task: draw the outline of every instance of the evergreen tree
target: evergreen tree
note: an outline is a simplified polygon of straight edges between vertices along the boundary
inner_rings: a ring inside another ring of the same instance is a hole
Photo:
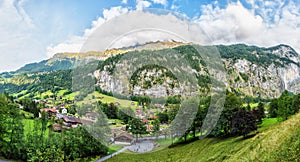
[[[265,113],[264,104],[261,102],[259,102],[258,107],[258,109],[262,118],[266,117],[265,116]]]
[[[282,120],[287,120],[289,116],[293,114],[293,107],[292,102],[293,104],[293,98],[289,92],[288,91],[284,91],[280,97],[279,96],[278,103],[278,109],[277,113],[278,117]]]
[[[273,118],[277,117],[278,105],[278,100],[279,99],[275,98],[271,100],[269,107],[269,115],[272,119]]]

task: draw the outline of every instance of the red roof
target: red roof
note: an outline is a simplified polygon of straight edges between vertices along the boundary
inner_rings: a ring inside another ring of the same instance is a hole
[[[148,122],[150,121],[145,118],[144,117],[142,121],[146,123],[150,123]]]
[[[152,129],[153,127],[149,125],[146,125],[146,130],[148,131],[152,131]]]
[[[45,109],[40,109],[40,112],[44,111],[49,112],[57,113],[57,110],[53,108],[43,108]]]

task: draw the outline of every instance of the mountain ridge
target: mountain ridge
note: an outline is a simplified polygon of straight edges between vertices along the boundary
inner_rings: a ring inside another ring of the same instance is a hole
[[[195,53],[194,47],[208,48],[213,47],[219,51],[227,73],[227,81],[226,85],[227,89],[243,96],[252,96],[266,98],[271,98],[279,96],[285,89],[297,93],[300,89],[300,67],[299,69],[300,58],[299,54],[290,46],[282,44],[271,47],[260,47],[243,44],[224,45],[202,46],[190,43],[172,42],[152,42],[140,45],[118,49],[112,49],[102,52],[86,52],[87,56],[85,57],[84,53],[64,53],[58,54],[47,60],[44,60],[38,63],[28,64],[14,72],[8,73],[8,72],[0,74],[0,83],[5,87],[9,87],[14,86],[12,80],[20,75],[25,74],[25,81],[27,74],[36,73],[35,76],[53,71],[61,71],[73,69],[78,62],[82,61],[82,64],[92,61],[101,65],[111,66],[108,58],[113,58],[119,55],[127,55],[131,53],[144,54],[148,54],[157,52],[161,53],[175,50],[185,57],[188,58],[189,64],[194,64],[192,69],[201,79],[200,86],[205,87],[209,85],[208,74],[204,67],[205,61],[201,60],[201,56]],[[102,71],[98,71],[98,76],[94,76],[102,89],[108,91],[112,90],[102,85],[109,85],[109,75],[102,67]],[[95,59],[94,56],[98,56],[100,55],[104,55],[106,59]],[[144,85],[144,88],[151,88],[152,84]],[[174,92],[178,90],[166,89],[166,91]],[[140,91],[135,91],[139,94],[143,94],[144,90]],[[102,84],[99,77],[100,73],[102,76]],[[164,86],[172,87],[172,83]],[[195,60],[191,59],[194,57],[198,59]],[[150,94],[153,91],[148,89]],[[163,82],[167,81],[169,79],[165,79]],[[134,81],[140,84],[142,82]],[[147,48],[153,49],[149,51]],[[24,80],[24,76],[20,77]],[[4,86],[4,85],[12,84],[8,86]],[[152,47],[157,45],[157,48]],[[141,84],[136,87],[142,86]],[[20,88],[12,88],[16,89]]]

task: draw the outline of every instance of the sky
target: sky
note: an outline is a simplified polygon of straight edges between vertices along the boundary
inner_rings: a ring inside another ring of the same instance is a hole
[[[115,17],[137,11],[143,12],[148,9],[162,9],[174,12],[179,13],[189,21],[195,24],[209,35],[210,40],[202,43],[215,44],[226,44],[245,43],[250,45],[254,45],[268,47],[280,44],[286,44],[291,46],[298,52],[300,52],[300,0],[224,0],[222,1],[200,0],[95,0],[0,0],[0,72],[15,70],[29,63],[36,62],[52,57],[55,53],[64,52],[78,52],[89,36],[97,29]],[[170,17],[174,24],[183,22]],[[147,22],[148,20],[140,20]],[[113,31],[121,27],[117,27]]]

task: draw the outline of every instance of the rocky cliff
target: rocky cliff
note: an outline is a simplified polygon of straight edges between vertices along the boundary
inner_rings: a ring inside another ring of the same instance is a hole
[[[227,73],[226,77],[227,79],[226,86],[229,91],[233,91],[240,95],[267,98],[278,97],[285,89],[294,93],[299,93],[300,87],[298,83],[300,76],[300,70],[299,66],[300,60],[299,54],[292,48],[286,45],[280,45],[269,48],[262,48],[254,46],[249,46],[242,44],[237,45],[223,46],[224,45],[214,46],[220,53],[224,67]],[[104,62],[101,68],[96,71],[94,75],[97,79],[97,85],[101,87],[101,89],[108,91],[116,90],[122,93],[124,90],[124,86],[128,87],[127,91],[132,94],[137,95],[144,95],[164,96],[182,94],[187,85],[181,84],[176,77],[172,76],[172,70],[170,71],[162,65],[144,68],[136,70],[135,74],[128,79],[128,85],[124,85],[124,82],[120,83],[116,82],[114,71],[115,67],[123,67],[128,66],[120,61],[120,57],[117,59],[109,59]],[[209,72],[206,68],[205,61],[197,51],[193,50],[193,47],[188,45],[183,45],[171,49],[176,51],[186,59],[190,69],[185,71],[187,73],[193,73],[196,77],[199,83],[197,88],[201,88],[205,87],[209,89],[211,84],[209,77]],[[141,51],[135,51],[136,54],[141,54],[153,53],[153,50],[145,50]],[[154,50],[158,53],[169,53],[165,50]],[[211,46],[201,47],[204,48],[211,48]],[[130,53],[126,52],[122,55],[126,55]]]

